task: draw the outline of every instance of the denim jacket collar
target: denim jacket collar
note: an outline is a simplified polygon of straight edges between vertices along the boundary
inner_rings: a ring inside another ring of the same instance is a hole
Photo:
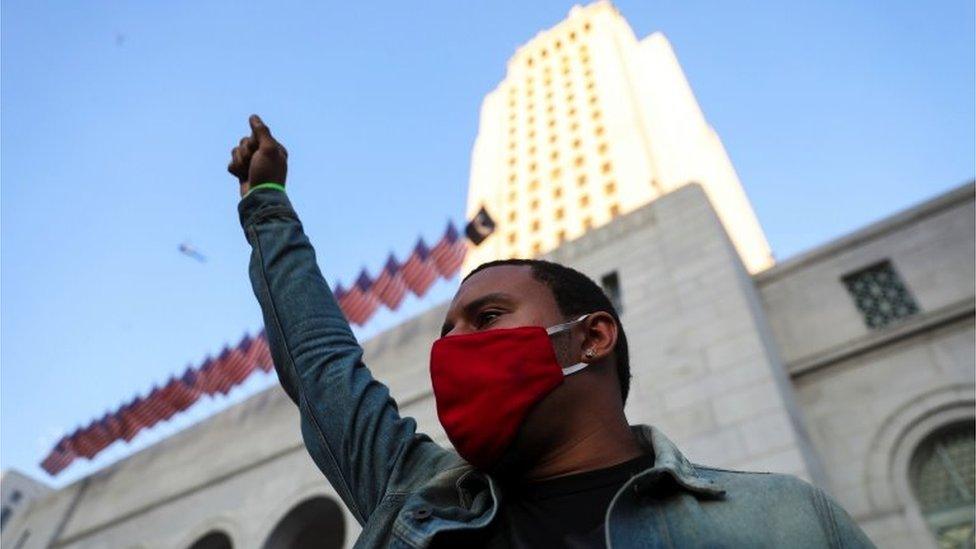
[[[424,489],[407,503],[395,523],[394,530],[403,540],[414,546],[425,546],[437,531],[459,529],[480,528],[486,526],[496,515],[504,495],[497,482],[490,476],[480,472],[468,465],[437,474]],[[648,451],[653,451],[654,465],[635,476],[620,489],[610,507],[626,490],[633,490],[639,494],[652,490],[667,477],[674,481],[676,485],[696,495],[706,497],[717,497],[725,493],[725,489],[713,480],[705,477],[684,457],[673,443],[657,428],[644,425],[631,426],[634,433],[642,447]],[[458,505],[446,504],[442,498],[446,486],[452,486],[448,490],[455,491]],[[452,517],[447,523],[431,524],[431,517]]]
[[[642,448],[654,455],[654,465],[638,474],[628,484],[638,493],[643,492],[659,482],[663,474],[671,477],[679,486],[695,494],[714,497],[725,493],[725,488],[711,479],[701,476],[696,468],[662,432],[655,427],[646,425],[630,426]],[[472,468],[460,476],[455,483],[462,502],[471,500],[475,493],[487,487],[491,489],[492,494],[498,494],[496,483],[488,476]]]
[[[649,451],[653,451],[654,459],[654,466],[635,476],[623,489],[630,487],[638,493],[645,492],[659,483],[663,476],[668,476],[681,487],[695,494],[708,497],[720,496],[725,493],[725,488],[713,480],[702,476],[692,463],[685,458],[674,444],[656,427],[644,425],[631,426],[642,447]]]

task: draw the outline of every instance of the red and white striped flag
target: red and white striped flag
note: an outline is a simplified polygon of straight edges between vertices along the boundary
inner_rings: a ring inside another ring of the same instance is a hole
[[[402,272],[404,281],[409,289],[419,297],[422,297],[438,277],[438,273],[435,267],[429,259],[429,250],[421,237],[417,243],[411,255],[403,265]]]
[[[445,278],[449,278],[455,274],[460,268],[467,252],[467,244],[465,240],[460,237],[453,223],[449,221],[447,229],[444,235],[441,239],[430,251],[430,256],[440,275]]]
[[[392,310],[397,309],[404,298],[407,290],[401,271],[401,267],[392,253],[391,253],[382,272],[379,277],[375,280],[372,291],[382,303]]]
[[[74,452],[69,449],[68,437],[66,436],[61,438],[48,455],[41,463],[41,467],[51,475],[55,475],[67,467],[73,461],[76,456]]]

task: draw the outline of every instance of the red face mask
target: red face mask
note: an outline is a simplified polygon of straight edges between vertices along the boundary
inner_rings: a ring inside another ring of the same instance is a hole
[[[431,353],[430,370],[439,419],[453,445],[462,457],[480,469],[487,470],[497,463],[513,440],[530,409],[563,382],[564,377],[582,370],[588,365],[582,362],[564,368],[559,365],[549,336],[568,329],[588,316],[584,315],[576,320],[545,329],[537,326],[490,330],[471,334],[443,337],[434,342]]]

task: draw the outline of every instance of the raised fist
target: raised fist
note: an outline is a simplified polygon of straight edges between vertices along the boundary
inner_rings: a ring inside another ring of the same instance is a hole
[[[231,151],[232,159],[228,167],[228,171],[239,179],[241,196],[245,195],[251,187],[265,183],[276,183],[285,186],[288,153],[286,149],[272,137],[270,130],[257,115],[252,115],[248,118],[252,134],[241,139],[238,146]]]

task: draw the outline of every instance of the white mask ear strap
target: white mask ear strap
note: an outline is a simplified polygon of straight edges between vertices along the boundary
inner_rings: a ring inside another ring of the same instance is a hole
[[[581,362],[574,365],[562,368],[563,375],[568,376],[577,373],[585,368],[590,365],[584,362]]]
[[[552,326],[546,330],[548,335],[552,335],[568,329],[573,325],[583,320],[589,316],[589,314],[584,314],[574,320]],[[576,364],[562,368],[561,368],[564,376],[568,376],[577,373],[590,365],[584,362],[581,362]]]
[[[548,335],[552,335],[559,332],[563,331],[567,329],[572,325],[581,321],[585,319],[590,314],[584,314],[576,319],[549,327],[546,331]]]

